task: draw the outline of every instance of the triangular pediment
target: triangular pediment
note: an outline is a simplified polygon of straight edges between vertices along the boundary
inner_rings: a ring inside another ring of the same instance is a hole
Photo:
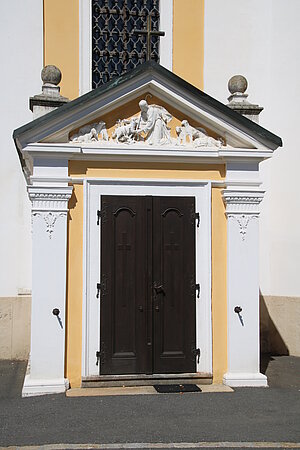
[[[131,148],[151,145],[155,147],[164,146],[178,148],[200,149],[207,148],[248,149],[264,149],[273,150],[282,144],[280,138],[222,104],[157,64],[150,62],[140,66],[136,69],[86,94],[16,130],[13,136],[20,151],[29,144],[34,143],[64,144],[99,147],[131,146]],[[154,139],[146,120],[150,117],[155,118],[157,125]],[[141,111],[141,100],[147,103],[148,113]]]

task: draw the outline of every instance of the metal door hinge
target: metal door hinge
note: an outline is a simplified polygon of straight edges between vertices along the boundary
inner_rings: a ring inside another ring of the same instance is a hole
[[[197,359],[197,363],[198,365],[200,361],[200,357],[201,351],[200,353],[200,348],[195,349],[193,350],[193,354]]]
[[[198,229],[200,225],[200,213],[198,212],[194,213],[193,212],[193,217],[196,221],[196,225]]]
[[[195,286],[195,289],[197,293],[197,298],[200,298],[200,285],[198,282]]]
[[[96,351],[96,364],[98,367],[101,355],[101,352],[100,351]]]
[[[97,294],[96,292],[96,296],[97,300],[100,296],[100,290],[101,292],[101,297],[104,297],[106,295],[107,289],[107,276],[104,274],[102,274],[102,280],[101,282],[96,284]]]
[[[98,299],[100,296],[100,292],[103,288],[103,283],[97,283],[96,288],[97,286],[97,291],[96,298]]]
[[[99,364],[99,362],[102,366],[105,362],[105,345],[102,341],[100,348],[100,351],[96,351],[96,366],[100,365]]]
[[[100,223],[100,221],[102,214],[101,210],[97,210],[97,225],[101,224]]]

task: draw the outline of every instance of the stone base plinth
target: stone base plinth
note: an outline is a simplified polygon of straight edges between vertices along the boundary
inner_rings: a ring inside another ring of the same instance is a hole
[[[268,387],[267,378],[266,376],[258,372],[259,373],[226,373],[223,378],[223,384],[232,387]]]
[[[69,387],[69,380],[64,378],[60,379],[31,379],[30,375],[26,375],[22,391],[22,397],[36,396],[50,394],[64,393]]]

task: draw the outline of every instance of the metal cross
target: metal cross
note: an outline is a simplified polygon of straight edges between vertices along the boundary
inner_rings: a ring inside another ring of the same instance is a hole
[[[148,36],[147,37],[147,48],[146,59],[148,62],[151,58],[151,37],[154,36],[165,36],[165,32],[161,31],[152,31],[151,24],[151,15],[148,15],[147,18],[147,30],[134,30],[135,35],[136,34],[140,34]]]

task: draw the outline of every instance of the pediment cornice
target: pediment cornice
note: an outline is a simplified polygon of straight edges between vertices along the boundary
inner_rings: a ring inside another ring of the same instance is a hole
[[[232,160],[239,161],[253,160],[260,161],[270,157],[275,149],[282,144],[281,139],[255,123],[237,113],[157,64],[151,61],[95,90],[80,97],[16,130],[13,135],[23,167],[31,167],[35,156],[52,158],[133,161],[158,161],[205,162],[223,163]],[[152,137],[156,134],[149,131],[147,121],[138,107],[148,96],[153,97],[153,104],[149,101],[149,109],[159,111],[164,130],[159,139]],[[107,132],[107,119],[118,116],[119,122]],[[136,104],[136,112],[127,114],[127,106]],[[127,136],[121,133],[123,126],[133,130]],[[174,117],[174,111],[179,112],[178,117]],[[104,127],[97,128],[100,123],[104,123]],[[171,115],[175,122],[170,120]]]

